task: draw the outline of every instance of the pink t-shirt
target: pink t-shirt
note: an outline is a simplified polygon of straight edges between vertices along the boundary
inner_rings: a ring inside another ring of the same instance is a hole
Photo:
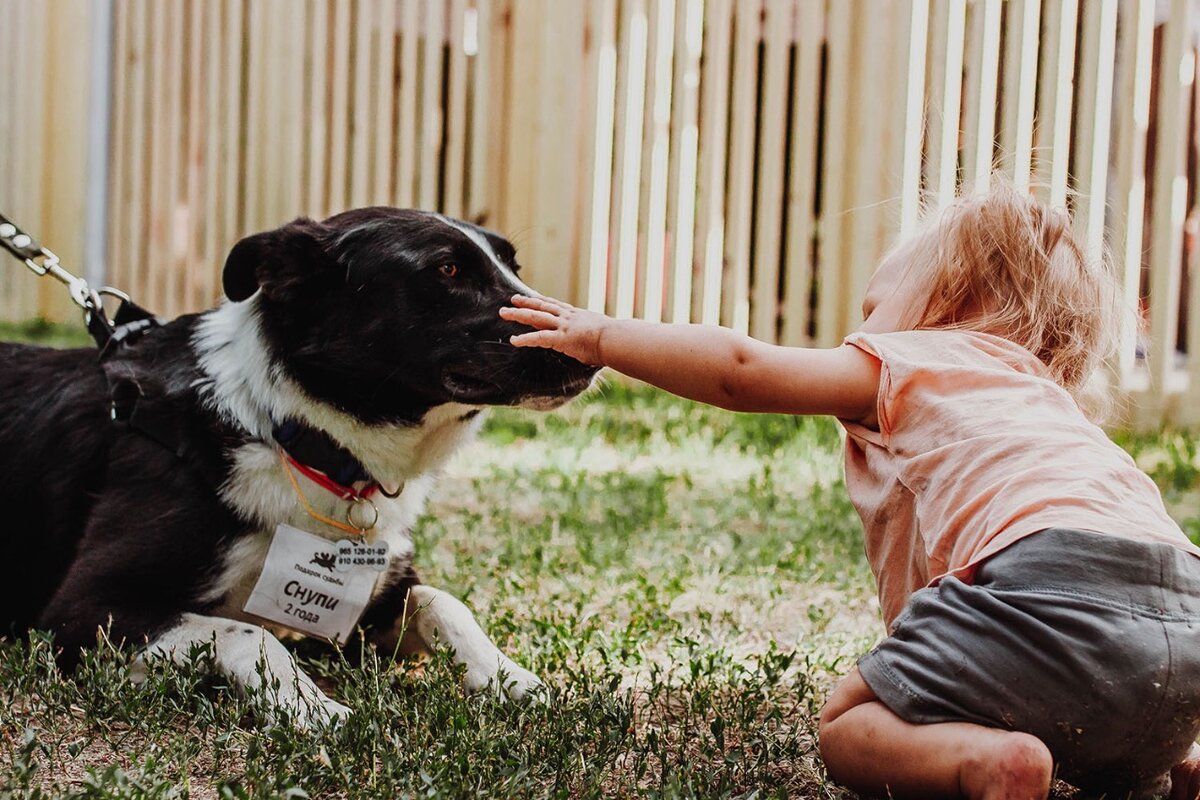
[[[1025,536],[1052,527],[1083,529],[1133,540],[1167,543],[1200,557],[1200,552],[1167,514],[1157,487],[1101,429],[1087,420],[1069,393],[1050,379],[1042,363],[1029,351],[1003,338],[974,332],[926,330],[878,334],[854,333],[844,340],[881,361],[877,413],[879,431],[848,421],[841,422],[847,431],[846,480],[849,495],[864,523],[867,555],[876,578],[883,615],[889,629],[911,593],[950,573],[969,583],[978,563]]]

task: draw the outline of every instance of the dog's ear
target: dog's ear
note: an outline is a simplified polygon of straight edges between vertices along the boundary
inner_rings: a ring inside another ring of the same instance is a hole
[[[239,302],[248,299],[261,287],[268,296],[281,300],[301,286],[306,279],[326,266],[330,260],[323,246],[324,237],[327,231],[324,225],[307,218],[301,217],[277,229],[248,236],[235,244],[227,257],[222,276],[224,292],[231,301]]]

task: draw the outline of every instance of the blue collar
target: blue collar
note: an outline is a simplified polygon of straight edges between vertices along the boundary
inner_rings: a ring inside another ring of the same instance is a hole
[[[307,425],[296,419],[287,419],[275,425],[272,432],[273,438],[288,455],[302,464],[323,473],[334,482],[348,487],[357,482],[374,480],[360,461],[325,432]]]

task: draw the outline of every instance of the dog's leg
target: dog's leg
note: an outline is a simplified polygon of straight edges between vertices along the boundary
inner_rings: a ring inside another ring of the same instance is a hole
[[[472,692],[484,689],[490,684],[500,693],[519,700],[541,685],[537,677],[504,655],[481,628],[472,613],[461,601],[444,591],[423,585],[411,565],[395,564],[383,591],[374,598],[362,621],[370,642],[385,655],[431,653],[436,640],[453,649],[455,661],[466,667],[465,688]],[[500,688],[501,672],[504,676],[505,689]]]
[[[482,629],[469,609],[459,600],[446,592],[426,585],[418,584],[408,587],[405,612],[397,616],[394,630],[378,639],[379,643],[398,642],[399,652],[431,652],[437,641],[451,648],[456,662],[466,667],[465,687],[468,692],[477,692],[490,687],[502,696],[521,700],[543,684],[538,678],[502,653]]]
[[[430,586],[416,585],[410,589],[408,597],[408,622],[402,647],[414,640],[428,652],[438,640],[452,648],[456,662],[466,666],[465,687],[470,692],[481,691],[490,685],[498,692],[518,701],[542,684],[536,676],[513,661],[501,652],[479,625],[471,611],[460,601],[448,593]]]
[[[211,643],[216,667],[240,686],[271,692],[278,707],[303,728],[316,723],[334,723],[348,716],[350,709],[326,696],[296,664],[291,655],[275,636],[259,626],[227,619],[185,613],[177,624],[149,643],[139,656],[135,665],[134,680],[140,680],[145,675],[145,659],[159,657],[181,664],[187,663],[193,646]]]

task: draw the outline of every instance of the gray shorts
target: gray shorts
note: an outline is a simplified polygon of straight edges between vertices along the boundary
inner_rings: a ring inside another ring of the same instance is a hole
[[[957,721],[1031,733],[1048,745],[1063,780],[1090,792],[1106,792],[1108,797],[1155,797],[1171,767],[1180,761],[1200,732],[1200,560],[1167,545],[1141,543],[1083,531],[1051,528],[1021,540],[982,564],[973,586],[950,577],[913,595],[895,623],[893,633],[858,662],[863,679],[885,705],[904,720],[917,724]]]

